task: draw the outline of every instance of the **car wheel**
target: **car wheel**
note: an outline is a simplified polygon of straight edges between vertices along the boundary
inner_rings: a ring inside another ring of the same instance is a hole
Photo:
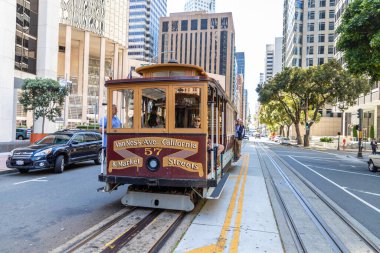
[[[19,172],[23,174],[28,173],[29,169],[19,169],[18,168]]]
[[[94,161],[96,165],[100,165],[102,160],[102,150],[99,150],[97,156],[96,160],[95,158]]]
[[[63,155],[59,155],[61,156],[58,156],[55,162],[54,171],[56,173],[62,173],[64,171],[65,165],[65,160]]]
[[[24,139],[23,136],[20,135],[20,137],[19,135],[17,139],[19,140],[23,140]]]
[[[368,165],[368,167],[369,171],[373,172],[377,172],[377,168],[374,164],[372,160],[369,160]]]

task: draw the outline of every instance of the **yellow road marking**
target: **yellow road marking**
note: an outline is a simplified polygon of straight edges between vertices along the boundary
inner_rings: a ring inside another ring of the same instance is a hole
[[[240,229],[242,218],[242,212],[244,196],[246,180],[247,179],[247,175],[249,160],[249,156],[248,154],[245,158],[243,166],[245,170],[244,177],[242,185],[240,192],[238,203],[238,206],[237,215],[235,219],[235,226],[233,236],[230,247],[230,252],[233,253],[238,252],[239,239],[240,233]]]

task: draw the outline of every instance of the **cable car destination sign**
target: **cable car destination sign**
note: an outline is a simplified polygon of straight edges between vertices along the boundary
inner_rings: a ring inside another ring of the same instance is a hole
[[[113,150],[125,159],[121,160],[110,160],[108,168],[108,171],[130,168],[131,167],[143,167],[143,158],[128,149],[139,149],[144,148],[144,154],[149,157],[150,155],[160,157],[160,154],[163,149],[177,149],[180,151],[162,157],[163,167],[177,167],[186,171],[198,173],[201,178],[204,174],[202,163],[193,162],[186,159],[187,158],[198,153],[199,147],[199,142],[197,141],[173,138],[153,137],[147,137],[141,138],[133,138],[118,140],[113,142]]]

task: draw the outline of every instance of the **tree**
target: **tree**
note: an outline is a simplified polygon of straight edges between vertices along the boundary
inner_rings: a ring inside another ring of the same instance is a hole
[[[342,21],[340,25],[337,29],[338,36],[337,49],[343,52],[343,58],[347,65],[347,69],[352,73],[356,75],[367,75],[374,81],[380,80],[380,0],[353,0],[345,10],[342,17]]]
[[[68,88],[61,86],[56,80],[50,79],[37,78],[35,79],[25,79],[21,89],[22,91],[20,99],[20,102],[24,108],[25,111],[33,111],[33,115],[36,120],[41,117],[43,118],[42,125],[42,133],[44,133],[45,118],[49,119],[49,120],[54,122],[55,118],[61,116],[62,106],[68,93]]]
[[[309,68],[310,73],[308,81],[306,84],[306,92],[307,110],[314,109],[309,120],[306,112],[306,108],[304,108],[305,117],[305,121],[309,123],[309,128],[316,122],[318,122],[318,117],[320,117],[319,111],[327,105],[342,105],[343,103],[338,102],[344,101],[345,106],[353,106],[360,94],[369,92],[371,87],[368,83],[366,79],[353,76],[342,68],[341,64],[335,60],[330,60],[329,62],[315,67]],[[310,131],[306,131],[306,137],[305,146],[309,146],[309,140]],[[344,110],[344,107],[339,109]]]

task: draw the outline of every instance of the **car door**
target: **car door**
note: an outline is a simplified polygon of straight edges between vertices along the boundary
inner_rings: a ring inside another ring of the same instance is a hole
[[[82,160],[85,156],[86,149],[86,145],[85,138],[84,134],[80,133],[77,134],[73,136],[71,143],[71,160],[74,161],[78,161]]]
[[[85,152],[88,157],[96,157],[98,152],[98,148],[97,139],[95,135],[91,133],[86,133],[85,136],[86,143],[87,145],[86,152]]]

